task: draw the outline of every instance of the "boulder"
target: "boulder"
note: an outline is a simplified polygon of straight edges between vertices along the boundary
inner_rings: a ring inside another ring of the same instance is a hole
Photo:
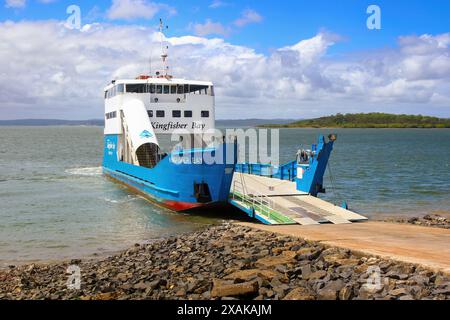
[[[217,282],[216,281],[211,292],[211,297],[227,297],[240,296],[253,295],[258,293],[259,286],[255,280],[251,282],[246,282],[234,284],[228,284]]]
[[[315,280],[324,278],[327,274],[327,272],[323,270],[319,270],[319,271],[314,272],[305,277],[306,276],[302,276],[303,279],[308,280]]]
[[[280,265],[291,263],[295,261],[291,256],[285,255],[281,254],[283,255],[275,256],[270,256],[264,257],[256,261],[256,265],[262,267],[268,268]]]
[[[258,269],[250,269],[246,270],[240,270],[228,275],[224,277],[224,279],[229,280],[239,280],[246,281],[251,280],[257,277],[265,278],[266,279],[271,280],[275,277],[279,277],[282,275],[281,274],[275,271],[270,270]]]
[[[284,300],[315,300],[315,298],[314,293],[310,290],[306,288],[300,287],[292,289],[288,294],[287,293],[283,299]]]
[[[327,289],[323,288],[323,289],[318,290],[317,295],[318,300],[336,300],[338,292],[332,289]]]

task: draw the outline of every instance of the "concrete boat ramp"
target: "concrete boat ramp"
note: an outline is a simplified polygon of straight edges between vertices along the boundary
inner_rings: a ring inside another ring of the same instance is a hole
[[[245,212],[251,217],[257,219],[265,224],[276,225],[296,224],[305,225],[315,225],[327,223],[338,224],[349,224],[353,222],[368,220],[367,218],[349,210],[339,207],[301,191],[297,190],[295,181],[283,180],[264,176],[235,172],[230,193],[230,203]]]
[[[375,221],[349,224],[343,225],[311,225],[307,226],[293,225],[286,225],[270,226],[257,223],[239,223],[243,225],[258,229],[301,238],[307,240],[320,242],[324,244],[348,249],[367,254],[379,256],[383,258],[416,264],[450,274],[450,230],[446,229]]]
[[[320,242],[324,244],[348,249],[367,254],[409,263],[417,264],[450,274],[450,230],[446,229],[374,221],[370,221],[365,217],[327,202],[303,192],[297,190],[295,182],[257,175],[235,172],[229,200],[231,204],[263,223],[239,223],[243,225],[258,229]]]

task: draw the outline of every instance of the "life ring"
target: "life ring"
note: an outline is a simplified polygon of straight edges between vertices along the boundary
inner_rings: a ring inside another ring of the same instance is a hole
[[[154,97],[154,101],[157,102],[160,100],[156,97],[155,99]]]

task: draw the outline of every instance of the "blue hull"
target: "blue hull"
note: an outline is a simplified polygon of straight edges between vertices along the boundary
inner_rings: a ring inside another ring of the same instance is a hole
[[[164,158],[153,168],[147,168],[126,163],[118,160],[117,155],[118,135],[106,135],[104,139],[104,148],[103,171],[106,175],[125,184],[136,191],[143,194],[150,199],[166,207],[176,211],[183,211],[204,206],[227,202],[232,181],[236,160],[235,144],[224,144],[218,149],[195,149],[182,152],[183,158],[191,159],[190,163],[177,163],[174,159],[179,154],[169,154]],[[213,155],[222,150],[225,158],[228,153],[233,152],[233,163],[222,163],[208,164],[197,161],[205,156]]]

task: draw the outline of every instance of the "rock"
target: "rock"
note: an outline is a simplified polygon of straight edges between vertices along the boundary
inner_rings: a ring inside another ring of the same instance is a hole
[[[284,251],[280,254],[288,258],[289,259],[294,260],[296,258],[297,254],[296,252],[292,251]]]
[[[327,272],[323,270],[319,270],[319,271],[314,272],[305,277],[302,274],[302,278],[306,280],[313,280],[320,279],[324,278],[327,274]]]
[[[331,281],[327,281],[323,289],[329,290],[333,290],[337,292],[339,292],[343,287],[344,289],[345,284],[342,280],[338,279],[338,280]]]
[[[346,286],[339,291],[339,295],[338,296],[340,300],[350,300],[352,298],[353,294],[353,288],[350,286]]]
[[[232,279],[233,280],[239,280],[246,281],[251,280],[257,277],[261,277],[265,279],[271,280],[275,277],[277,277],[281,276],[281,274],[275,271],[270,270],[254,269],[250,269],[246,270],[240,270],[228,275],[223,278],[228,280]]]
[[[330,255],[324,256],[324,261],[331,265],[340,266],[344,265],[345,266],[349,266],[358,265],[359,263],[359,259],[350,259],[342,258],[342,255],[338,254],[339,255]]]
[[[318,300],[336,300],[337,298],[337,291],[336,291],[332,289],[319,289],[317,293]]]
[[[395,297],[408,294],[407,290],[404,288],[399,288],[397,289],[392,290],[389,292],[389,296],[390,295]]]
[[[450,284],[449,280],[445,277],[442,275],[437,275],[434,281],[434,283],[436,286],[440,286],[448,284]]]
[[[96,295],[91,299],[94,300],[109,300],[118,299],[116,298],[120,295],[118,293],[114,292],[108,292],[106,293],[101,293]]]
[[[186,296],[186,290],[183,288],[179,289],[177,292],[176,290],[175,296],[178,297],[182,297]]]
[[[285,296],[283,299],[284,300],[315,300],[315,297],[313,292],[306,288],[300,287],[299,287],[292,290],[287,294]]]
[[[270,256],[262,258],[256,261],[256,265],[261,267],[268,268],[276,266],[291,263],[295,260],[291,257],[286,255],[280,255],[278,256]]]
[[[309,264],[302,266],[300,269],[302,277],[302,278],[307,279],[312,272],[311,267],[311,265]]]
[[[258,284],[255,280],[251,282],[247,282],[235,284],[222,284],[216,283],[213,287],[211,294],[212,297],[222,297],[243,296],[257,294],[259,289]]]

